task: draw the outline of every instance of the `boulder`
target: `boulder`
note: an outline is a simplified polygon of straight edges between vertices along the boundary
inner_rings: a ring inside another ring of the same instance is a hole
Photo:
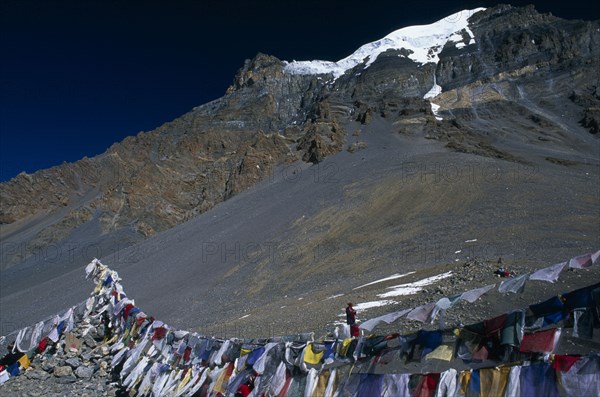
[[[66,364],[72,368],[75,369],[78,367],[80,367],[82,363],[81,363],[80,359],[76,357],[73,357],[66,360],[65,359],[65,364]]]
[[[68,384],[76,382],[76,377],[72,375],[68,375],[68,376],[61,377],[56,379],[56,382],[60,384]]]
[[[28,371],[24,375],[29,379],[40,380],[43,380],[49,378],[50,376],[51,375],[46,372],[41,370],[34,369],[36,370]]]
[[[88,379],[92,377],[94,372],[93,368],[81,366],[75,370],[75,375],[79,378]]]
[[[54,375],[59,378],[64,377],[70,376],[73,374],[73,370],[71,366],[67,365],[63,366],[58,366],[54,368]]]

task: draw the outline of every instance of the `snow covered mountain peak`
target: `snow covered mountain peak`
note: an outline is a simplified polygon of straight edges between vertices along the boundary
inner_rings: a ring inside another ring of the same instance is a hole
[[[366,60],[365,68],[369,66],[377,59],[378,55],[390,49],[406,49],[412,52],[407,57],[421,64],[438,62],[438,55],[448,41],[456,42],[457,49],[468,45],[463,42],[463,29],[470,37],[468,44],[474,44],[474,36],[468,26],[468,19],[475,13],[486,9],[484,7],[470,10],[463,10],[448,16],[443,19],[428,25],[419,25],[402,28],[393,32],[381,39],[364,45],[349,56],[336,62],[318,60],[308,61],[294,61],[285,65],[285,71],[291,74],[325,74],[332,73],[336,79],[349,70]]]

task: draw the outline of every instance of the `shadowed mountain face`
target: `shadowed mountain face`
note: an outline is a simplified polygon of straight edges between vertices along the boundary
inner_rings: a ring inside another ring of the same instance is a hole
[[[469,31],[459,31],[462,40],[449,41],[438,51],[439,63],[415,63],[406,49],[392,49],[364,61],[337,78],[330,74],[292,74],[281,60],[261,53],[243,65],[224,97],[201,106],[151,132],[140,133],[112,146],[103,155],[17,177],[1,185],[0,335],[84,299],[90,286],[81,282],[82,266],[96,256],[119,271],[129,292],[146,311],[177,326],[213,328],[252,313],[279,330],[310,329],[327,321],[315,313],[327,312],[318,304],[300,314],[276,312],[309,296],[347,294],[354,287],[378,277],[473,257],[487,259],[501,256],[542,265],[600,247],[600,113],[600,22],[566,21],[532,9],[500,6],[474,14],[469,20]],[[437,84],[442,90],[438,95],[427,95]]]

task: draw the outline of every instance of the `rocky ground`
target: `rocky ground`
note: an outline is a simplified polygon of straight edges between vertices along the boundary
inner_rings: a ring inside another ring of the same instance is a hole
[[[314,331],[316,340],[332,333],[337,325],[344,320],[343,313],[347,302],[352,302],[356,305],[387,300],[395,302],[358,311],[357,320],[363,321],[392,312],[418,306],[473,289],[496,283],[496,287],[473,303],[462,301],[448,311],[446,317],[446,327],[470,324],[543,301],[553,296],[600,282],[600,266],[595,265],[587,269],[564,269],[556,283],[529,280],[522,294],[502,294],[497,291],[500,282],[507,280],[494,274],[498,267],[497,258],[493,260],[478,260],[460,261],[418,270],[404,277],[377,283],[360,288],[364,284],[396,274],[394,270],[377,278],[351,282],[345,290],[334,294],[329,291],[308,294],[300,298],[294,297],[286,301],[269,304],[248,311],[245,317],[229,322],[220,322],[217,326],[196,328],[202,332],[227,336],[259,337]],[[382,324],[373,331],[378,334],[408,333],[421,329],[436,329],[439,322],[429,325],[403,318],[390,325]],[[449,272],[451,276],[421,287],[420,291],[396,297],[381,297],[377,295],[391,291],[390,287],[402,284],[413,284],[421,280]],[[555,263],[525,262],[503,259],[504,267],[517,275],[529,273]],[[600,337],[593,346],[600,350]],[[577,348],[571,353],[579,352]],[[282,309],[282,303],[287,306]]]
[[[36,355],[31,361],[30,367],[19,376],[11,378],[8,382],[0,387],[0,395],[4,396],[57,397],[78,396],[85,397],[118,396],[122,394],[117,382],[113,382],[110,366],[111,356],[108,348],[103,342],[102,328],[93,328],[86,336],[82,336],[82,327],[75,327],[72,332],[82,343],[80,350],[70,349],[65,351],[64,345],[65,343],[64,336],[53,349],[49,348],[42,354]]]

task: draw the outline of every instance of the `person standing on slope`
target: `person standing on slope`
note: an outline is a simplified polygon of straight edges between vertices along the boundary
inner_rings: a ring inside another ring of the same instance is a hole
[[[359,328],[357,324],[356,326],[356,311],[353,307],[353,305],[350,301],[347,305],[346,310],[346,321],[350,328],[350,333],[352,337],[358,337],[359,335]]]
[[[350,301],[347,305],[346,310],[346,320],[348,325],[354,325],[356,322],[356,310],[353,309],[353,305]]]

